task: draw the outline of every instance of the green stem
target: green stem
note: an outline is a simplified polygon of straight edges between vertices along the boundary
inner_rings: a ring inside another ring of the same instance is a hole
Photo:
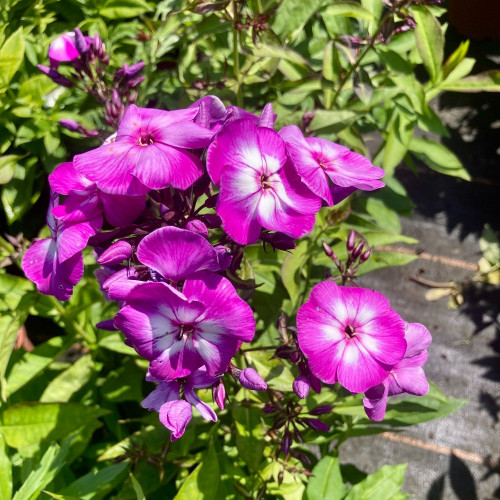
[[[385,24],[388,19],[394,15],[390,12],[384,16],[381,21],[376,32],[372,37],[367,45],[358,57],[354,64],[352,64],[345,74],[332,98],[332,107],[336,106],[336,103],[341,91],[351,76],[358,68],[366,55],[373,47],[378,36],[382,31]]]

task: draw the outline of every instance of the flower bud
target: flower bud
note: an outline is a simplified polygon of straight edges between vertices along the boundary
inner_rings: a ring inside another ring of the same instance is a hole
[[[50,60],[52,65],[57,68],[59,62],[69,62],[78,58],[80,54],[76,46],[75,33],[69,32],[58,37],[50,44],[48,54]]]
[[[321,391],[321,381],[314,375],[309,371],[308,375],[307,376],[311,385],[312,388],[318,395]]]
[[[186,224],[186,229],[190,231],[200,235],[206,238],[208,238],[209,233],[208,230],[207,226],[202,222],[199,220],[195,219],[190,221]]]
[[[296,363],[298,360],[300,355],[299,354],[296,350],[295,353],[294,351],[290,357],[290,361],[293,363]]]
[[[48,76],[50,78],[57,84],[66,87],[73,87],[74,83],[67,78],[62,75],[54,69],[41,65],[37,65],[38,69]]]
[[[106,250],[101,254],[97,261],[100,265],[112,265],[119,264],[126,260],[130,258],[132,254],[132,248],[130,244],[126,241],[121,240],[114,243]]]
[[[372,251],[371,248],[369,248],[361,254],[359,261],[359,263],[362,263],[366,261],[370,256]]]
[[[214,401],[221,410],[224,410],[225,406],[226,393],[224,384],[221,378],[220,380],[212,386],[212,390],[213,398]]]
[[[78,28],[74,28],[74,36],[75,46],[77,50],[80,55],[83,55],[87,53],[89,49],[89,45],[86,39],[82,33]]]
[[[217,258],[220,268],[221,272],[229,267],[232,261],[232,256],[229,249],[227,247],[220,245],[216,245],[214,248],[217,253]]]
[[[364,244],[361,240],[361,242],[359,242],[355,249],[352,252],[352,256],[355,258],[357,258],[362,252],[364,248]]]
[[[293,390],[297,396],[301,399],[305,399],[309,393],[310,387],[310,383],[308,379],[304,376],[299,376],[294,380],[293,385]]]
[[[76,121],[68,119],[60,119],[59,121],[60,125],[69,130],[73,132],[75,132],[79,131],[80,127],[80,126]]]
[[[317,416],[331,412],[333,409],[333,407],[329,405],[321,405],[323,406],[319,406],[309,411],[309,414]]]
[[[281,447],[283,452],[285,456],[289,453],[292,441],[292,437],[290,432],[287,428],[287,430],[285,430],[284,435],[281,442]]]
[[[259,375],[255,369],[249,367],[241,371],[238,378],[242,386],[248,389],[253,390],[267,390],[267,385],[263,378]]]
[[[265,406],[264,405],[263,412],[266,414],[271,414],[275,412],[276,411],[276,407],[273,405],[269,404]]]
[[[303,437],[299,430],[296,427],[294,430],[294,434],[295,440],[299,443],[303,443]]]
[[[315,419],[306,418],[302,419],[304,423],[305,424],[312,429],[317,431],[326,432],[330,430],[330,426],[327,424],[318,419]]]
[[[347,247],[348,252],[352,252],[355,246],[355,240],[356,234],[354,230],[351,230],[346,244],[346,249]]]
[[[177,400],[168,402],[161,406],[159,413],[159,418],[162,424],[171,431],[171,442],[181,437],[184,433],[186,428],[192,417],[192,407],[186,400]]]

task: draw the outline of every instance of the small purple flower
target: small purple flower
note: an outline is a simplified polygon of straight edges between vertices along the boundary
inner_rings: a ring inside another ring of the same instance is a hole
[[[228,124],[219,132],[213,145],[208,149],[207,170],[214,183],[221,186],[216,210],[222,219],[224,229],[233,240],[241,244],[249,244],[258,241],[262,227],[284,233],[295,238],[310,232],[314,224],[314,214],[320,209],[321,200],[307,189],[287,161],[285,146],[282,140],[274,130],[264,127],[257,127],[251,120],[243,119]]]
[[[286,126],[279,133],[280,137],[285,141],[288,154],[301,179],[310,190],[325,200],[329,206],[338,203],[358,189],[369,191],[383,187],[384,183],[378,179],[384,176],[384,171],[380,168],[373,166],[367,158],[344,147],[321,138],[305,138],[297,126]],[[329,182],[329,178],[333,182],[332,186]]]
[[[121,264],[125,260],[131,259],[132,252],[132,248],[129,242],[123,240],[119,240],[113,244],[101,254],[97,260],[98,263],[102,265],[114,265]]]
[[[239,374],[238,378],[242,386],[248,389],[253,390],[257,390],[262,391],[267,389],[267,385],[263,378],[261,377],[255,369],[249,367],[242,370]]]
[[[93,150],[74,157],[74,168],[88,179],[97,183],[98,189],[110,194],[127,195],[138,195],[147,193],[150,189],[163,189],[169,186],[183,190],[191,186],[203,173],[203,166],[199,158],[187,149],[200,149],[207,146],[214,133],[192,122],[198,111],[196,108],[173,111],[165,111],[138,107],[131,104],[120,122],[114,143],[105,144]]]
[[[187,376],[201,366],[206,366],[209,376],[214,376],[225,371],[231,359],[239,348],[242,342],[250,342],[253,338],[255,330],[255,322],[252,311],[246,302],[239,298],[234,288],[228,280],[210,272],[203,271],[193,275],[185,281],[182,293],[164,283],[143,283],[135,286],[126,297],[126,306],[119,311],[114,322],[124,333],[130,343],[141,356],[151,361],[150,372],[155,378],[167,381]]]
[[[182,436],[192,416],[192,406],[194,406],[200,415],[206,420],[213,421],[217,421],[217,417],[211,407],[202,401],[196,394],[194,390],[202,388],[213,387],[220,383],[219,377],[212,377],[208,375],[206,369],[202,367],[186,377],[168,382],[158,380],[149,373],[146,378],[148,381],[159,382],[154,391],[147,396],[142,403],[143,407],[150,410],[159,411],[160,421],[172,432],[171,439],[172,441]],[[181,392],[184,396],[181,400]]]
[[[407,347],[403,359],[394,366],[387,377],[378,385],[367,390],[363,402],[367,416],[374,421],[380,421],[384,419],[387,403],[387,397],[404,393],[420,396],[425,394],[429,391],[429,386],[422,367],[427,360],[427,349],[432,340],[430,333],[423,325],[416,323],[407,324],[405,338],[407,343]]]
[[[381,383],[391,371],[392,367],[402,359],[407,346],[405,339],[405,324],[396,312],[391,309],[388,300],[378,292],[360,288],[351,288],[338,286],[332,281],[326,281],[316,285],[311,292],[309,300],[299,310],[297,316],[298,339],[300,348],[308,359],[308,366],[312,373],[322,381],[329,384],[340,382],[345,388],[354,393],[360,393]]]
[[[75,32],[67,32],[57,38],[50,44],[48,54],[50,60],[56,62],[56,67],[58,62],[68,62],[72,61],[80,56],[80,54],[76,47]]]
[[[73,287],[79,282],[83,275],[83,260],[82,251],[87,244],[89,238],[99,230],[102,224],[102,216],[97,216],[87,221],[74,224],[65,223],[55,220],[52,214],[52,210],[57,207],[59,195],[52,193],[47,215],[47,224],[50,230],[51,238],[39,240],[28,249],[22,261],[22,268],[28,278],[36,284],[40,293],[51,295],[62,301],[68,300],[72,293]]]

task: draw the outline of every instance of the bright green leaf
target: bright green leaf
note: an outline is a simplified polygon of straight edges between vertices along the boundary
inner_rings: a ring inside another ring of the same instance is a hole
[[[3,435],[0,434],[0,498],[7,500],[10,500],[12,495],[12,465],[10,461],[9,457],[7,453],[7,447]]]
[[[493,70],[470,76],[457,81],[448,83],[444,82],[439,88],[443,90],[462,92],[500,92],[500,71],[496,70]]]
[[[314,468],[306,490],[307,496],[307,500],[341,500],[345,494],[345,487],[340,470],[338,457],[328,456],[324,456]]]
[[[423,6],[415,6],[411,8],[416,24],[415,32],[417,49],[430,76],[433,82],[437,82],[441,74],[441,67],[443,62],[444,52],[444,37],[441,25],[427,7]]]
[[[110,19],[118,19],[135,17],[151,10],[151,8],[149,4],[143,0],[106,0],[99,8],[99,13],[104,17]]]
[[[431,169],[444,174],[461,178],[467,180],[471,180],[470,176],[457,156],[453,153],[444,145],[427,139],[417,138],[413,138],[410,143],[409,150]]]
[[[0,50],[0,87],[7,86],[19,68],[23,60],[25,47],[23,29],[20,27],[6,40]]]
[[[232,412],[236,425],[236,445],[239,453],[239,457],[253,470],[257,470],[263,458],[263,453],[265,445],[263,438],[263,427],[260,419],[261,413],[257,410],[239,406],[234,406]]]
[[[373,21],[374,19],[372,13],[367,10],[360,5],[356,3],[347,1],[342,1],[333,3],[327,6],[323,12],[323,15],[334,17],[336,16],[340,16],[358,18],[368,21]]]
[[[322,110],[320,109],[315,111],[314,116],[309,126],[310,130],[317,132],[319,134],[335,133],[349,126],[362,116],[360,113],[348,110]]]
[[[369,475],[363,480],[352,487],[345,499],[346,500],[390,500],[399,492],[404,480],[404,476],[406,468],[406,464],[401,464],[394,466],[386,465],[382,467],[374,473]]]
[[[308,257],[308,242],[305,240],[298,244],[296,248],[294,249],[284,258],[281,270],[281,275],[282,281],[288,293],[293,304],[296,304],[299,297],[301,277],[301,272]]]
[[[315,12],[325,4],[329,0],[310,0],[306,2],[298,2],[295,0],[283,0],[278,7],[273,24],[273,30],[279,35],[285,38],[295,33],[299,33],[310,18]]]
[[[404,114],[398,113],[398,114],[389,131],[385,146],[383,161],[383,169],[389,174],[391,174],[404,158],[408,150],[409,145],[413,136],[414,125],[415,121],[410,119]]]
[[[15,170],[16,165],[18,161],[23,156],[17,155],[6,155],[0,157],[0,184],[7,184],[13,178]]]
[[[21,448],[47,440],[56,440],[66,436],[71,432],[89,421],[107,413],[107,410],[88,407],[75,403],[56,404],[52,403],[19,403],[5,410],[0,416],[0,432],[9,446],[16,448]]]

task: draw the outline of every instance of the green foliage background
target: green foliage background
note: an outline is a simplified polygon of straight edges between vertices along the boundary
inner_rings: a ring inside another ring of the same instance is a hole
[[[249,247],[238,279],[260,285],[249,299],[258,320],[257,347],[271,344],[278,334],[275,324],[281,310],[293,316],[313,285],[324,277],[325,266],[336,275],[320,244],[326,240],[343,260],[348,230],[355,229],[371,247],[416,241],[401,234],[400,215],[410,215],[413,204],[392,173],[403,162],[412,169],[416,160],[443,174],[470,178],[459,159],[433,136],[447,136],[447,130],[431,106],[432,100],[443,91],[500,91],[499,72],[470,75],[475,61],[467,56],[468,43],[462,43],[444,60],[444,8],[409,5],[407,12],[417,23],[416,29],[393,35],[386,44],[375,40],[382,24],[399,20],[383,10],[380,0],[340,1],[251,0],[247,2],[166,0],[156,3],[143,0],[77,0],[61,1],[6,0],[0,12],[0,171],[3,233],[42,236],[48,193],[46,175],[73,155],[99,144],[61,128],[60,118],[74,119],[88,128],[106,129],[101,108],[77,89],[62,89],[37,70],[37,64],[47,64],[48,45],[57,36],[78,26],[84,33],[99,34],[112,56],[110,70],[144,59],[146,80],[140,87],[139,105],[170,109],[184,106],[209,93],[252,111],[272,101],[280,125],[299,123],[306,132],[341,143],[368,156],[367,138],[377,144],[372,162],[386,170],[386,188],[367,197],[356,194],[335,208],[321,209],[315,228],[292,252],[265,252],[257,246]],[[41,498],[190,499],[272,498],[299,499],[405,499],[400,490],[404,477],[404,465],[385,466],[370,476],[338,462],[338,447],[349,437],[374,434],[440,417],[458,408],[464,401],[449,399],[434,386],[425,398],[408,398],[390,405],[384,423],[375,425],[366,419],[360,396],[351,396],[332,386],[304,401],[308,409],[324,403],[335,407],[326,420],[333,428],[329,433],[306,432],[304,445],[294,445],[311,460],[313,477],[309,480],[300,461],[276,456],[276,441],[268,431],[273,422],[261,412],[267,396],[232,387],[233,400],[214,425],[195,417],[184,437],[172,444],[156,413],[147,414],[139,403],[153,387],[143,381],[147,364],[123,343],[121,333],[98,330],[94,324],[115,314],[115,305],[104,302],[92,272],[97,266],[90,252],[85,257],[86,275],[70,300],[63,304],[51,297],[39,295],[18,269],[27,241],[20,235],[0,242],[1,271],[0,276],[0,498],[19,500]],[[252,351],[240,355],[239,363],[256,367],[272,388],[289,395],[294,375],[289,367],[264,352]],[[360,267],[359,274],[411,261],[415,256],[374,250],[372,257]],[[37,344],[31,353],[13,349],[20,326],[30,324]],[[366,39],[357,52],[350,47],[344,35]]]

